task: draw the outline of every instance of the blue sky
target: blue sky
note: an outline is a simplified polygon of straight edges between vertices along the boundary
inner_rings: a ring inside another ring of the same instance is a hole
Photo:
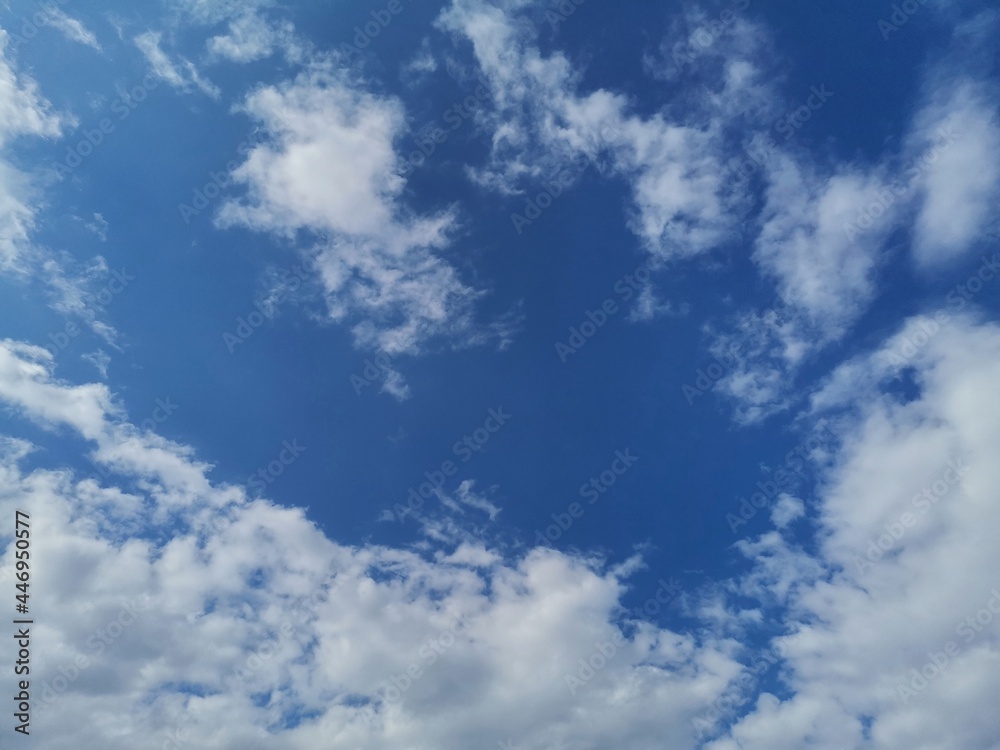
[[[67,1],[6,4],[0,78],[0,463],[5,518],[23,509],[35,518],[32,596],[41,632],[32,679],[36,747],[157,747],[532,748],[998,748],[1000,730],[992,716],[1000,605],[992,538],[1000,431],[997,259],[1000,146],[996,10],[988,3],[635,3],[480,0],[301,3],[178,0],[93,7]],[[14,586],[13,520],[4,535],[3,580]]]

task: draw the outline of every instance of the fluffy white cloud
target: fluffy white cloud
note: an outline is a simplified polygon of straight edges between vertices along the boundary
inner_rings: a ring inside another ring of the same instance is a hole
[[[248,97],[244,110],[269,130],[270,140],[253,149],[234,173],[234,181],[249,188],[245,199],[228,201],[218,215],[221,225],[242,225],[288,237],[301,233],[318,239],[313,261],[325,289],[330,315],[334,320],[350,322],[358,343],[393,354],[418,352],[430,339],[441,337],[461,343],[483,340],[487,335],[472,322],[472,304],[481,293],[463,283],[455,267],[441,257],[455,223],[455,212],[450,208],[432,216],[414,216],[401,201],[405,180],[398,175],[394,143],[405,127],[403,106],[397,99],[377,96],[349,84],[344,71],[321,70],[281,85],[263,87]]]
[[[635,560],[612,569],[599,562],[540,548],[514,558],[480,540],[423,545],[420,551],[377,546],[347,547],[327,538],[298,510],[249,499],[242,488],[213,484],[187,449],[132,427],[104,385],[76,386],[54,379],[43,350],[7,341],[0,344],[0,399],[31,420],[78,435],[96,446],[94,460],[115,470],[121,485],[78,479],[69,470],[22,469],[30,444],[10,437],[0,444],[4,513],[31,513],[37,566],[32,601],[47,647],[37,655],[36,699],[54,703],[36,715],[40,747],[81,747],[160,747],[172,733],[204,747],[388,747],[494,748],[507,740],[522,748],[700,746],[694,723],[718,728],[711,750],[817,747],[994,747],[993,697],[1000,683],[993,665],[1000,656],[1000,557],[990,537],[999,513],[992,490],[1000,480],[994,457],[1000,447],[1000,328],[959,318],[944,322],[904,364],[892,359],[899,338],[852,364],[853,399],[844,403],[831,392],[823,402],[841,437],[808,510],[819,528],[815,555],[773,532],[736,546],[754,565],[727,588],[754,600],[782,632],[772,643],[788,695],[757,693],[748,656],[724,633],[744,633],[761,619],[760,611],[693,594],[691,610],[713,624],[695,636],[621,618],[620,600]],[[886,395],[885,386],[903,367],[915,370],[920,393],[910,400]],[[787,498],[774,513],[782,526],[802,515],[803,503]],[[493,511],[466,486],[457,502],[475,510]],[[926,319],[915,319],[898,336],[933,328]],[[739,719],[728,694],[751,702]],[[10,571],[11,544],[2,563]]]
[[[807,324],[827,340],[840,338],[875,296],[875,273],[880,259],[881,249],[891,223],[887,222],[878,230],[857,233],[853,238],[846,228],[856,215],[873,203],[886,188],[885,181],[860,169],[843,168],[835,174],[818,175],[810,165],[804,165],[780,153],[768,164],[766,197],[761,218],[761,229],[756,239],[754,257],[764,272],[775,279],[779,293],[786,304],[801,311]]]
[[[982,88],[964,80],[957,83],[950,78],[943,80],[918,110],[901,154],[886,154],[878,165],[837,165],[823,169],[812,165],[807,154],[772,153],[763,166],[766,186],[753,257],[763,274],[774,282],[780,299],[772,309],[743,313],[734,329],[720,335],[712,345],[718,353],[741,343],[743,355],[719,382],[719,391],[734,399],[738,420],[755,422],[787,408],[800,367],[829,343],[843,339],[878,295],[878,271],[887,258],[886,241],[895,230],[912,225],[912,256],[923,267],[946,263],[982,242],[995,218],[991,210],[1000,181],[1000,141],[993,110],[974,94]]]
[[[728,736],[708,746],[714,750],[822,747],[898,748],[997,747],[997,726],[991,706],[1000,682],[995,665],[1000,657],[1000,596],[997,592],[1000,555],[990,536],[1000,516],[993,489],[1000,480],[1000,467],[993,458],[1000,449],[1000,399],[994,386],[1000,376],[1000,328],[961,317],[939,320],[924,317],[911,320],[883,347],[835,372],[816,400],[837,421],[844,442],[828,468],[812,513],[818,525],[818,555],[813,557],[772,533],[743,551],[764,561],[743,584],[744,592],[774,601],[785,591],[788,633],[776,639],[785,660],[788,699],[764,694]],[[904,371],[912,372],[919,392],[913,399],[890,395],[891,382]],[[901,357],[903,343],[919,342]]]
[[[823,163],[799,144],[776,144],[767,134],[780,112],[805,109],[811,117],[836,93],[814,86],[806,106],[792,107],[779,92],[769,32],[742,13],[746,4],[737,3],[718,16],[688,8],[667,35],[658,56],[646,57],[647,70],[672,82],[682,75],[689,85],[672,89],[671,97],[654,115],[638,116],[626,96],[604,89],[581,94],[581,75],[563,52],[540,53],[531,4],[519,1],[454,0],[441,16],[438,25],[470,44],[478,67],[490,87],[492,107],[478,118],[492,133],[492,161],[472,174],[482,184],[509,192],[521,191],[569,165],[591,164],[606,175],[626,178],[634,200],[628,224],[650,252],[666,260],[696,258],[718,248],[735,248],[750,231],[755,263],[782,300],[774,309],[739,312],[735,326],[714,341],[713,348],[729,350],[739,340],[744,354],[719,384],[719,391],[734,399],[738,419],[752,423],[789,407],[791,387],[802,365],[831,343],[842,339],[877,296],[877,274],[887,258],[885,243],[892,233],[913,220],[913,255],[921,265],[960,254],[977,242],[994,221],[1000,175],[1000,139],[993,88],[958,75],[951,57],[929,72],[927,91],[900,148],[871,163]],[[764,185],[760,196],[746,171]],[[755,203],[761,211],[750,220]]]
[[[68,470],[21,469],[30,444],[8,437],[0,445],[3,513],[30,512],[35,567],[31,602],[45,648],[36,650],[32,673],[36,705],[37,741],[40,747],[161,747],[171,736],[201,747],[386,747],[493,748],[511,739],[517,747],[643,748],[656,741],[693,749],[691,721],[739,671],[729,643],[670,632],[637,620],[621,621],[620,600],[635,560],[618,567],[539,548],[512,559],[479,541],[429,555],[381,546],[347,547],[328,539],[298,510],[248,498],[242,488],[213,485],[188,450],[149,433],[138,435],[104,385],[76,386],[54,379],[43,350],[9,341],[0,343],[0,399],[27,418],[95,443],[94,460],[119,473],[121,488],[75,477]],[[458,502],[472,508],[491,509],[464,489]],[[12,567],[13,547],[8,537],[3,569]]]
[[[997,207],[1000,202],[1000,121],[997,110],[997,89],[968,79],[948,82],[947,88],[935,93],[931,101],[918,113],[910,136],[909,149],[918,186],[918,211],[914,228],[914,256],[919,264],[926,267],[949,262],[982,241],[986,230],[997,221]],[[926,153],[932,158],[919,158]]]
[[[295,38],[294,27],[290,22],[272,23],[260,14],[249,12],[230,21],[227,34],[214,36],[207,43],[207,48],[213,56],[238,63],[248,63],[268,57],[280,48],[288,58],[297,59],[301,56],[302,51]]]
[[[632,113],[632,104],[624,95],[603,89],[579,94],[580,76],[564,53],[541,54],[530,18],[519,14],[528,4],[521,2],[490,3],[485,0],[454,0],[438,20],[442,28],[471,43],[477,64],[490,87],[493,110],[479,115],[480,123],[493,131],[491,164],[472,173],[481,184],[515,194],[571,166],[591,164],[610,175],[624,177],[631,186],[634,205],[628,224],[651,253],[669,258],[694,256],[733,242],[738,237],[740,196],[732,194],[734,177],[724,165],[731,146],[726,120],[735,100],[758,113],[768,109],[770,96],[748,54],[736,54],[744,44],[727,47],[733,54],[722,68],[718,80],[682,113],[674,106],[646,118]],[[730,30],[745,42],[752,39],[757,30],[743,21]]]

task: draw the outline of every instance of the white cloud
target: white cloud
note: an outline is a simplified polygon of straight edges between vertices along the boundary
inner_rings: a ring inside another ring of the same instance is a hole
[[[392,354],[417,352],[432,338],[444,337],[460,344],[482,340],[490,335],[473,325],[472,304],[481,293],[464,284],[454,267],[440,257],[455,226],[455,214],[451,207],[431,216],[415,216],[400,202],[406,181],[397,174],[394,143],[405,127],[403,108],[397,99],[375,96],[349,84],[342,73],[326,70],[299,76],[294,82],[261,88],[248,97],[244,109],[273,135],[271,140],[255,148],[233,174],[234,181],[249,188],[245,199],[226,202],[217,219],[223,226],[240,225],[293,238],[300,231],[320,238],[313,262],[324,287],[331,319],[350,322],[357,342]]]
[[[108,369],[111,362],[111,357],[104,351],[100,349],[81,355],[81,359],[93,365],[98,372],[102,380],[106,380],[108,376]]]
[[[49,7],[43,13],[46,25],[50,25],[69,39],[100,51],[101,47],[95,35],[78,20],[69,16],[59,8]]]
[[[149,31],[137,36],[133,41],[146,58],[154,75],[173,87],[186,92],[193,86],[212,98],[218,98],[221,92],[216,86],[202,77],[193,63],[183,57],[175,64],[160,46],[162,33]]]
[[[83,265],[65,253],[57,253],[32,243],[32,236],[45,198],[38,186],[43,180],[38,176],[20,171],[3,158],[14,141],[22,137],[59,138],[65,129],[76,124],[73,118],[55,112],[32,79],[16,72],[4,55],[0,60],[0,273],[22,283],[41,281],[52,299],[51,308],[62,314],[81,318],[97,334],[110,343],[117,336],[114,328],[97,317],[103,312],[103,304],[94,296],[101,281],[107,277],[108,269],[100,255]],[[107,223],[95,213],[95,231],[104,232]],[[0,50],[6,52],[7,34],[0,29]]]
[[[829,344],[843,339],[878,296],[878,272],[888,258],[887,242],[893,232],[909,226],[914,260],[925,269],[949,262],[984,241],[996,221],[994,207],[1000,194],[1000,130],[983,86],[956,75],[946,65],[929,76],[933,85],[908,129],[900,153],[886,152],[876,165],[840,164],[820,168],[804,152],[773,152],[762,165],[767,188],[752,256],[764,275],[773,281],[781,300],[773,309],[744,313],[735,327],[712,344],[715,350],[729,349],[736,340],[743,344],[745,357],[720,381],[720,391],[735,399],[738,420],[756,422],[786,408],[800,367]]]
[[[1000,447],[1000,328],[958,317],[945,323],[908,361],[920,390],[916,398],[900,399],[885,392],[896,339],[850,365],[859,376],[851,400],[825,399],[842,441],[827,461],[809,515],[818,525],[816,553],[809,554],[775,532],[737,544],[753,568],[727,585],[733,593],[756,599],[782,632],[773,642],[787,696],[762,692],[739,664],[756,662],[724,633],[745,634],[762,615],[721,598],[692,596],[690,610],[713,624],[695,636],[636,621],[619,631],[620,601],[635,560],[609,570],[603,563],[538,548],[512,559],[481,539],[422,545],[429,554],[375,545],[348,548],[326,538],[299,510],[248,499],[242,488],[214,485],[186,447],[135,430],[104,385],[73,385],[54,379],[44,350],[8,341],[0,344],[0,399],[31,420],[75,433],[96,445],[94,459],[122,474],[123,487],[78,480],[69,472],[19,467],[31,445],[9,437],[0,442],[1,505],[31,512],[39,568],[32,600],[48,646],[38,656],[39,698],[60,685],[57,707],[36,714],[41,747],[63,747],[71,730],[75,748],[115,747],[119,734],[159,738],[183,725],[193,745],[288,747],[410,747],[421,741],[442,748],[494,747],[510,738],[518,747],[643,748],[662,741],[678,749],[699,747],[693,722],[721,720],[711,750],[852,747],[928,750],[942,746],[989,747],[996,729],[991,706],[1000,682],[993,665],[1000,656],[1000,595],[996,594],[1000,554],[990,537],[1000,517],[993,490],[1000,480],[995,458]],[[781,524],[801,516],[803,503],[784,499],[774,513]],[[56,682],[57,675],[78,657],[87,659],[71,681]],[[751,702],[738,719],[726,691]],[[913,668],[932,676],[907,694]],[[469,488],[467,507],[490,512]],[[915,319],[898,336],[910,336],[928,321]],[[580,665],[603,651],[596,670]],[[924,667],[946,653],[945,668]],[[312,607],[295,605],[315,592]],[[872,543],[884,550],[868,561]]]
[[[1000,120],[997,113],[997,89],[962,78],[948,81],[917,115],[909,137],[908,148],[919,189],[918,212],[914,229],[913,250],[916,261],[924,267],[947,263],[981,242],[987,230],[997,219],[997,207],[1000,203]]]
[[[170,5],[182,14],[188,20],[195,23],[205,25],[211,25],[242,16],[242,15],[275,5],[274,0],[170,0]]]
[[[4,154],[11,141],[24,136],[51,138],[60,135],[67,121],[53,112],[50,103],[41,95],[35,82],[24,75],[18,75],[6,58],[7,34],[0,29],[0,52],[4,53],[0,60],[0,155]],[[30,177],[0,158],[0,273],[26,273],[29,267],[28,256],[33,254],[29,238],[35,222],[36,210],[30,200],[36,196],[34,186]]]
[[[1000,596],[995,595],[1000,554],[990,539],[1000,514],[993,489],[1000,480],[1000,467],[993,458],[1000,449],[1000,399],[993,384],[1000,378],[1000,328],[959,317],[942,324],[905,363],[895,361],[900,340],[939,325],[927,318],[915,318],[877,351],[848,365],[852,374],[835,371],[824,404],[836,414],[843,443],[821,484],[815,508],[819,550],[814,558],[773,534],[743,550],[758,559],[756,574],[744,581],[744,591],[771,599],[784,590],[787,601],[787,633],[776,640],[786,659],[788,698],[761,695],[754,710],[739,721],[729,737],[708,746],[713,750],[850,747],[881,748],[995,747],[997,734],[992,702],[1000,683],[995,665],[1000,657]],[[920,394],[910,399],[889,395],[892,378],[905,367],[912,370]],[[931,676],[914,677],[913,669]]]
[[[732,148],[726,122],[735,101],[759,114],[769,108],[770,93],[759,83],[759,72],[748,55],[736,55],[739,46],[728,46],[731,57],[722,68],[719,80],[685,108],[668,106],[647,118],[631,113],[632,104],[624,95],[603,89],[578,94],[581,77],[563,52],[541,55],[530,20],[516,14],[526,3],[510,2],[497,5],[480,0],[454,0],[438,20],[441,28],[471,42],[476,61],[490,87],[493,109],[478,119],[493,132],[491,164],[473,173],[480,184],[515,193],[570,166],[591,164],[611,176],[625,177],[631,187],[634,205],[628,224],[651,253],[668,258],[692,257],[731,243],[738,238],[741,196],[732,194],[732,177],[725,167],[726,152]],[[756,30],[743,22],[733,28],[743,42],[753,39]]]
[[[247,63],[269,57],[278,49],[282,49],[287,57],[298,60],[303,52],[295,38],[294,27],[290,22],[272,23],[259,14],[249,12],[230,21],[227,34],[215,36],[208,40],[207,47],[212,56],[238,63]]]
[[[913,234],[914,254],[922,264],[964,252],[988,231],[1000,188],[1000,137],[991,87],[956,78],[954,62],[940,63],[929,76],[929,94],[899,152],[888,151],[872,164],[819,160],[801,145],[768,143],[768,130],[789,119],[776,117],[789,106],[777,88],[781,77],[769,32],[740,12],[740,2],[717,14],[688,9],[667,35],[658,56],[646,56],[647,70],[670,81],[683,80],[660,110],[644,117],[633,113],[631,100],[606,88],[580,94],[582,76],[563,52],[540,53],[528,3],[454,0],[439,18],[439,26],[471,44],[477,65],[491,88],[492,107],[477,118],[492,134],[492,160],[472,174],[480,184],[515,194],[568,165],[591,164],[607,176],[626,178],[633,194],[629,226],[652,255],[669,260],[700,258],[713,251],[732,249],[752,231],[754,261],[783,301],[776,309],[739,312],[735,330],[724,334],[713,346],[725,349],[745,335],[744,355],[718,388],[736,401],[740,421],[757,421],[789,407],[791,387],[802,365],[830,344],[843,339],[878,296],[878,272],[887,259],[886,240],[917,213]],[[804,108],[812,116],[836,93],[814,86]],[[755,181],[742,176],[747,167],[765,183],[763,197],[754,194]],[[756,221],[745,220],[760,198],[764,203]],[[966,133],[942,144],[940,133]]]
[[[193,746],[310,748],[409,747],[426,742],[440,748],[493,748],[510,738],[523,749],[558,746],[643,748],[655,741],[692,749],[691,720],[739,672],[728,645],[671,632],[642,621],[623,633],[617,624],[626,576],[634,564],[613,568],[550,550],[533,550],[512,560],[479,541],[430,557],[382,546],[346,547],[326,538],[300,510],[249,499],[241,488],[213,485],[188,450],[149,433],[139,438],[103,385],[74,386],[53,379],[42,350],[5,341],[0,346],[0,398],[30,419],[71,430],[97,444],[95,460],[138,482],[137,491],[77,479],[69,472],[18,467],[31,445],[6,438],[0,445],[0,471],[5,489],[0,505],[9,516],[15,507],[31,514],[34,553],[45,562],[33,578],[32,603],[46,647],[33,656],[38,747],[117,748],[145,736],[158,748],[178,728]],[[112,441],[130,441],[130,462],[117,461]],[[177,460],[172,469],[152,474],[143,468],[161,462],[165,453]],[[14,545],[8,545],[4,561],[9,567]],[[599,665],[592,672],[580,660]]]
[[[104,258],[98,255],[75,274],[68,273],[66,269],[79,267],[71,257],[63,256],[57,260],[54,255],[41,262],[40,269],[42,277],[52,297],[51,308],[64,315],[75,317],[83,321],[92,331],[109,344],[114,345],[118,335],[117,330],[99,317],[105,313],[105,305],[114,297],[109,285],[99,289],[98,285],[109,276],[109,269]],[[116,283],[115,287],[119,292],[125,290]]]
[[[776,155],[768,166],[766,197],[761,218],[761,230],[755,241],[754,259],[766,274],[774,278],[779,292],[785,303],[800,310],[808,324],[828,340],[841,338],[875,296],[875,274],[881,259],[882,246],[891,223],[887,221],[879,231],[873,230],[851,237],[847,228],[859,212],[870,206],[887,187],[885,181],[860,169],[842,168],[833,174],[816,174],[811,166],[802,164],[785,155]]]
[[[419,49],[415,55],[403,67],[403,73],[412,78],[419,78],[437,70],[438,66],[438,62],[430,46],[429,39],[425,37],[422,41]]]
[[[805,507],[803,502],[799,499],[786,493],[779,496],[771,513],[771,519],[775,526],[780,529],[785,529],[794,521],[805,515]]]

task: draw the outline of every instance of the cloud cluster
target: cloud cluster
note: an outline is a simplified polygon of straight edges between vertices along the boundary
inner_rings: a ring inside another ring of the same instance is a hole
[[[990,535],[998,512],[992,490],[1000,480],[994,458],[1000,446],[1000,328],[958,315],[942,323],[916,317],[883,346],[844,365],[817,394],[814,414],[834,421],[840,442],[819,466],[823,477],[815,497],[780,511],[781,529],[736,545],[752,564],[748,572],[705,592],[688,592],[689,608],[706,619],[698,633],[674,632],[624,613],[621,601],[637,559],[616,566],[543,548],[513,554],[485,540],[439,534],[417,548],[347,547],[323,535],[301,510],[250,499],[242,487],[214,484],[188,448],[132,426],[105,385],[74,385],[55,379],[45,350],[9,341],[0,344],[0,399],[26,419],[93,446],[92,459],[112,469],[113,483],[80,478],[67,468],[22,468],[32,445],[11,435],[2,439],[3,511],[24,510],[32,516],[37,585],[32,596],[47,646],[39,655],[35,681],[41,700],[59,708],[39,711],[39,746],[91,747],[160,747],[169,733],[183,732],[203,747],[396,747],[491,748],[511,740],[518,747],[641,748],[662,740],[677,748],[741,749],[831,747],[886,748],[991,747],[997,737],[991,707],[1000,679],[991,665],[1000,657],[999,557]],[[778,633],[760,647],[777,656],[781,695],[761,688],[754,675],[762,653],[741,645],[763,616]],[[904,368],[891,356],[901,340],[934,329],[907,362],[920,391],[913,397],[892,396],[891,381]],[[806,513],[817,524],[815,552],[806,552],[788,532]],[[463,487],[451,508],[495,509]],[[757,602],[756,616],[735,599]],[[10,567],[14,546],[9,544],[2,564]]]
[[[73,385],[56,380],[43,350],[9,341],[0,344],[0,399],[26,418],[94,445],[93,460],[114,470],[114,485],[78,478],[70,470],[20,467],[32,446],[20,438],[4,438],[0,469],[4,476],[3,512],[19,509],[31,514],[35,567],[32,603],[46,648],[38,650],[33,682],[40,704],[39,747],[160,747],[171,732],[200,747],[403,747],[493,748],[510,738],[522,747],[642,747],[665,738],[675,747],[689,746],[691,720],[739,672],[732,643],[668,631],[648,622],[622,619],[621,598],[636,561],[616,567],[543,548],[512,556],[471,541],[433,555],[383,546],[347,547],[325,537],[300,510],[249,499],[243,488],[213,484],[187,448],[134,428],[104,385]],[[458,502],[488,509],[464,488]],[[13,544],[2,562],[12,564]]]
[[[714,347],[728,350],[739,340],[749,354],[716,385],[719,392],[731,397],[741,421],[757,421],[786,408],[799,367],[831,343],[844,338],[878,295],[877,275],[889,258],[887,243],[893,233],[910,227],[913,263],[924,268],[967,256],[995,222],[994,207],[1000,194],[1000,136],[995,87],[961,56],[987,44],[981,27],[996,29],[995,13],[955,27],[954,50],[933,66],[900,148],[887,150],[877,162],[842,162],[811,153],[794,135],[838,95],[824,85],[812,87],[803,102],[790,102],[783,92],[770,34],[739,2],[716,18],[693,8],[681,16],[657,56],[646,56],[647,70],[669,81],[685,80],[653,115],[640,116],[626,96],[603,88],[581,94],[581,75],[564,52],[541,53],[531,4],[515,0],[454,0],[438,19],[441,27],[471,46],[475,63],[492,90],[492,107],[478,115],[480,125],[493,134],[490,163],[471,172],[480,185],[517,193],[568,164],[590,164],[606,176],[626,179],[633,195],[628,224],[653,256],[673,262],[707,256],[709,266],[749,242],[751,255],[762,276],[773,285],[781,304],[769,310],[744,310],[729,331],[720,331]]]

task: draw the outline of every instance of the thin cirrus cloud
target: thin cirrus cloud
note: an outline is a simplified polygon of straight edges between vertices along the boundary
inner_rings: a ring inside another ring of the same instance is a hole
[[[101,46],[94,33],[87,28],[81,21],[68,15],[60,9],[55,7],[48,7],[44,12],[45,24],[51,26],[62,34],[68,39],[90,47],[101,52]]]
[[[0,48],[5,49],[0,64],[0,155],[5,153],[14,139],[27,137],[42,138],[56,138],[70,122],[66,117],[54,112],[52,106],[41,94],[36,83],[30,78],[17,73],[6,53],[8,38],[7,33],[0,30]],[[36,210],[27,200],[34,190],[30,177],[16,168],[5,159],[0,162],[0,269],[6,272],[23,271],[33,248],[29,240],[35,222]]]
[[[17,70],[8,49],[6,32],[0,30],[0,48],[4,49],[0,62],[0,274],[22,284],[42,284],[52,301],[51,306],[59,313],[79,318],[110,344],[117,335],[112,326],[100,319],[104,309],[94,294],[109,277],[105,258],[97,256],[85,262],[78,262],[67,253],[53,250],[35,242],[33,236],[44,213],[46,175],[41,171],[25,171],[11,163],[11,151],[21,139],[55,141],[77,126],[76,118],[65,112],[58,112],[42,93],[33,78]]]
[[[219,88],[203,77],[193,63],[182,57],[175,63],[161,47],[162,33],[149,31],[135,37],[134,42],[146,59],[153,74],[174,88],[184,91],[190,91],[193,87],[213,98],[218,98],[221,92]]]

